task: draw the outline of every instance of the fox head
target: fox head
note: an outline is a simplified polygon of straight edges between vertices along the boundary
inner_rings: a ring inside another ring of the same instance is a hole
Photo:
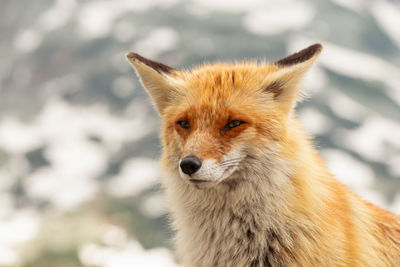
[[[280,153],[279,145],[285,144],[288,132],[287,123],[291,118],[295,104],[301,95],[299,88],[300,81],[323,49],[320,44],[315,44],[303,50],[270,64],[266,63],[246,62],[230,64],[206,64],[191,70],[179,70],[145,58],[135,53],[127,53],[126,58],[132,65],[144,86],[152,98],[156,108],[162,119],[162,138],[164,147],[163,160],[164,167],[171,171],[179,172],[180,177],[199,188],[211,187],[233,178],[253,158],[258,158],[267,151],[273,154]]]

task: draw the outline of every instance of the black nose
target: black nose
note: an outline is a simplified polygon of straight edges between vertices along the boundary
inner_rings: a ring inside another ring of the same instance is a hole
[[[191,155],[191,156],[187,156],[182,159],[180,165],[180,167],[183,173],[190,175],[193,174],[201,168],[202,163],[198,157]]]

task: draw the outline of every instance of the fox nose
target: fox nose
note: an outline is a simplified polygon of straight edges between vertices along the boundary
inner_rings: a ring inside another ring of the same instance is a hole
[[[183,158],[180,163],[180,167],[183,173],[190,175],[195,173],[195,172],[199,170],[202,164],[201,160],[198,157],[191,155]]]

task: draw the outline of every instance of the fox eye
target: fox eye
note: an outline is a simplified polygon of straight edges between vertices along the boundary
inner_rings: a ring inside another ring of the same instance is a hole
[[[238,120],[233,120],[229,122],[222,128],[225,130],[229,130],[233,128],[237,127],[246,122]]]
[[[181,120],[176,123],[182,128],[185,129],[190,129],[190,125],[188,121],[186,120]]]

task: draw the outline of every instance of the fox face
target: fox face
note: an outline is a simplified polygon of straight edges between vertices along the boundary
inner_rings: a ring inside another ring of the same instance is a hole
[[[127,58],[134,68],[151,97],[162,119],[162,136],[167,167],[178,172],[182,179],[198,188],[213,187],[230,179],[240,172],[252,158],[268,150],[277,153],[274,149],[281,143],[285,141],[286,129],[285,125],[299,96],[298,83],[315,60],[322,48],[318,43],[301,51],[272,64],[249,62],[244,63],[204,65],[189,71],[180,71],[158,62],[152,61],[132,52],[127,54]]]
[[[216,87],[209,87],[203,88],[187,84],[188,92],[185,96],[186,101],[182,101],[180,108],[181,112],[177,113],[174,110],[166,112],[166,116],[170,118],[165,121],[170,124],[164,132],[167,139],[169,136],[174,137],[175,146],[180,147],[179,156],[179,172],[181,177],[201,187],[217,184],[234,173],[240,163],[246,156],[245,148],[247,143],[256,132],[255,118],[246,112],[245,102],[240,105],[234,103],[235,97],[228,97],[219,93],[220,90]],[[209,94],[205,99],[213,99],[213,101],[194,101],[203,94]],[[228,85],[228,89],[234,85]]]

